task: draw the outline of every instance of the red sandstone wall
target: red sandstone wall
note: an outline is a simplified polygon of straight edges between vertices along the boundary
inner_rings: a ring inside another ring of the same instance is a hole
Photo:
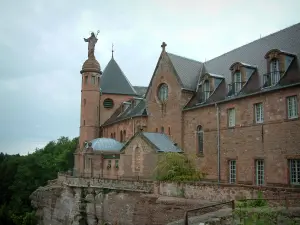
[[[226,103],[220,104],[220,129],[221,169],[221,180],[228,183],[228,159],[237,159],[237,183],[254,184],[254,159],[261,158],[265,160],[265,180],[267,185],[282,184],[289,184],[288,163],[287,158],[291,157],[300,158],[300,136],[299,129],[300,123],[298,119],[294,120],[287,120],[286,109],[286,96],[298,95],[298,112],[300,112],[300,106],[299,102],[300,96],[300,88],[292,88],[270,93],[268,93],[233,101]],[[196,153],[196,129],[197,125],[201,125],[204,130],[204,156],[198,158],[200,168],[209,174],[208,178],[213,179],[217,179],[217,135],[216,110],[214,106],[209,106],[189,111],[184,112],[184,151],[190,153]],[[263,102],[264,106],[264,123],[259,125],[254,123],[253,103]],[[236,127],[232,128],[227,128],[227,109],[235,106],[236,112]]]

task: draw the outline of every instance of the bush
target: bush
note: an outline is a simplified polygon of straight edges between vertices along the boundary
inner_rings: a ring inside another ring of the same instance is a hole
[[[185,154],[169,152],[170,153],[163,153],[159,155],[159,159],[156,167],[154,171],[154,175],[156,180],[163,181],[180,181],[178,182],[187,181],[199,181],[205,176],[201,171],[197,170],[195,163],[195,157],[189,157]]]

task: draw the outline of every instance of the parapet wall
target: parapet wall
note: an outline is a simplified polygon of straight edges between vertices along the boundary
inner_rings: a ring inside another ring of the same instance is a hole
[[[198,182],[181,183],[169,182],[134,180],[99,179],[95,178],[93,179],[73,177],[65,174],[59,174],[57,180],[58,182],[71,187],[79,187],[102,188],[114,190],[118,190],[138,192],[151,193],[158,195],[174,197],[183,197],[189,199],[199,199],[211,201],[225,201],[236,200],[246,198],[257,198],[259,192],[262,192],[264,198],[300,198],[300,188],[276,187],[261,187],[246,185],[214,184],[216,183]]]

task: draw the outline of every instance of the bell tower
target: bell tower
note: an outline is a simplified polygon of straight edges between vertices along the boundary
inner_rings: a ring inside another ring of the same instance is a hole
[[[98,40],[96,35],[93,32],[89,38],[84,38],[84,42],[88,42],[88,59],[84,63],[80,72],[82,75],[81,101],[80,131],[79,144],[79,148],[82,149],[84,145],[85,141],[89,141],[93,139],[98,138],[99,134],[100,126],[100,75],[102,74],[100,64],[96,59],[94,53],[95,46]]]

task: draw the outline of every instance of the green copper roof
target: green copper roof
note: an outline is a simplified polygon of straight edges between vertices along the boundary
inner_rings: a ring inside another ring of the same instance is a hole
[[[100,86],[102,93],[107,94],[116,94],[129,95],[136,96],[137,94],[135,90],[117,63],[114,59],[112,57],[108,64],[104,70],[102,75],[101,78]]]

